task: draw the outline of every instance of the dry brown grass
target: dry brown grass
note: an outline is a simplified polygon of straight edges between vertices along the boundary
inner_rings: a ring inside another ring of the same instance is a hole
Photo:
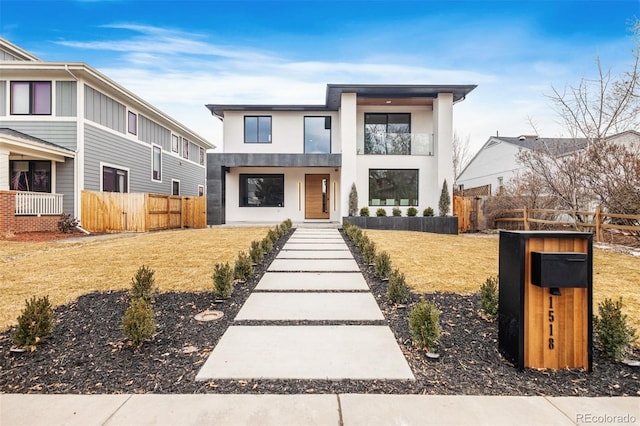
[[[416,232],[367,230],[366,233],[376,244],[378,252],[385,250],[390,254],[393,266],[404,272],[409,285],[418,292],[444,291],[465,294],[477,292],[487,277],[498,275],[498,236],[481,234],[444,235]],[[597,304],[606,298],[623,298],[624,310],[633,326],[640,332],[640,260],[633,256],[594,248],[593,278],[594,294],[594,313],[597,313]]]
[[[55,306],[75,300],[78,296],[95,291],[128,289],[138,267],[144,264],[155,270],[156,282],[161,291],[199,291],[212,289],[213,265],[218,262],[234,263],[239,250],[248,251],[252,240],[260,240],[266,235],[268,228],[260,227],[239,227],[173,231],[142,234],[129,234],[115,238],[103,239],[87,239],[40,243],[3,241],[0,245],[0,330],[13,324],[23,308],[25,300],[33,296],[48,296]]]

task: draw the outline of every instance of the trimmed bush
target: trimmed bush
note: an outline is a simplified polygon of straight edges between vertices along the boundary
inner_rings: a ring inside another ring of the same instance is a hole
[[[434,211],[432,207],[428,207],[423,210],[423,216],[426,217],[430,217],[434,216]]]
[[[289,218],[287,218],[284,222],[284,223],[287,228],[287,230],[290,230],[293,226],[292,220]]]
[[[17,326],[12,340],[18,345],[34,352],[36,345],[42,342],[51,334],[54,324],[54,312],[47,296],[40,298],[33,297],[29,300],[25,300],[25,307],[17,319]]]
[[[392,210],[392,215],[396,217],[402,216],[402,212],[400,208],[396,207],[395,206]]]
[[[396,269],[389,275],[389,284],[387,294],[391,302],[398,304],[402,304],[406,303],[408,299],[410,294],[410,290],[406,283],[405,275]]]
[[[269,237],[265,237],[261,242],[261,247],[263,251],[264,254],[267,254],[271,252],[273,248],[273,242]]]
[[[229,263],[216,263],[214,270],[213,278],[214,288],[214,293],[216,298],[220,298],[225,299],[230,297],[233,291],[233,279],[234,275]]]
[[[158,292],[158,289],[155,283],[154,273],[156,272],[143,264],[137,271],[131,282],[130,295],[132,299],[136,299],[140,298],[148,302],[153,303],[155,296]]]
[[[267,233],[267,235],[265,238],[269,239],[272,243],[274,243],[278,241],[280,237],[278,232],[277,229],[273,228],[270,228]]]
[[[362,217],[368,217],[370,215],[369,208],[367,207],[362,207],[360,210],[359,215]]]
[[[423,296],[420,300],[409,313],[409,328],[415,345],[420,348],[430,351],[434,351],[439,339],[441,331],[439,322],[440,312],[434,304],[426,301]]]
[[[352,184],[349,195],[348,202],[348,212],[349,216],[353,216],[356,214],[357,210],[358,199],[358,195],[355,183],[352,183]]]
[[[378,208],[376,211],[376,216],[379,217],[383,217],[387,216],[387,213],[385,209],[383,208]]]
[[[410,217],[415,217],[417,214],[418,210],[414,207],[409,207],[407,210],[407,216]]]
[[[386,279],[389,275],[391,271],[391,260],[389,254],[385,251],[383,251],[377,255],[374,262],[375,272],[376,276],[382,279]]]
[[[79,222],[77,218],[71,216],[71,214],[61,213],[60,217],[57,223],[58,228],[60,232],[64,233],[68,233],[72,231],[78,226]]]
[[[260,241],[252,241],[251,244],[249,255],[253,263],[257,265],[262,263],[264,259],[264,255],[261,243]]]
[[[235,279],[242,281],[246,281],[253,273],[252,263],[251,259],[247,253],[243,251],[239,251],[234,267],[234,275]],[[265,238],[263,242],[267,241],[271,243],[269,239]]]
[[[630,344],[636,340],[635,329],[627,324],[627,315],[622,313],[622,297],[615,302],[608,298],[598,304],[599,316],[594,316],[593,321],[593,326],[595,337],[595,346],[602,352],[605,357],[615,360],[621,360]]]
[[[139,347],[153,336],[156,330],[156,326],[152,304],[141,298],[133,298],[130,303],[122,318],[123,334],[131,343],[134,347]]]
[[[480,286],[480,306],[482,311],[489,319],[493,320],[497,318],[498,314],[498,277],[490,277]]]
[[[448,186],[446,179],[443,182],[441,193],[438,206],[439,210],[439,216],[446,216],[449,212],[451,201],[449,194]]]
[[[367,264],[373,264],[375,260],[376,254],[376,246],[374,241],[369,240],[366,244],[365,243],[361,249],[362,256],[363,254],[364,262]]]

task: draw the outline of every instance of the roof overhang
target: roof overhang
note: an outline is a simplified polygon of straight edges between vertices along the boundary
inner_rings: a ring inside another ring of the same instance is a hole
[[[207,104],[206,107],[210,110],[212,114],[222,119],[224,118],[224,113],[228,111],[239,111],[243,112],[258,111],[307,111],[324,112],[337,111],[337,108],[334,109],[328,108],[324,105],[267,105],[263,104],[261,105],[255,104],[235,105]]]
[[[8,151],[10,156],[14,156],[19,155],[28,158],[41,159],[59,162],[64,162],[66,158],[75,158],[75,152],[71,150],[37,138],[9,129],[4,128],[0,130],[0,149]]]

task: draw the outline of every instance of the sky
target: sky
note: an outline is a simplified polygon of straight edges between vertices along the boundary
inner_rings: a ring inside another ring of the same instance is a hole
[[[222,123],[207,110],[205,104],[325,104],[326,84],[475,84],[479,86],[454,107],[454,130],[462,142],[468,140],[471,152],[480,148],[492,135],[511,136],[536,133],[548,137],[567,136],[549,100],[553,86],[559,90],[578,85],[581,79],[597,77],[597,60],[614,75],[619,75],[630,65],[634,46],[630,22],[640,17],[640,0],[548,0],[528,1],[332,0],[178,0],[47,0],[0,0],[0,36],[46,61],[86,63],[220,147],[222,143]]]

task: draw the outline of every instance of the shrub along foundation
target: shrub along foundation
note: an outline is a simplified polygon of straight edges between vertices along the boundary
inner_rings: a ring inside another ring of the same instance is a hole
[[[343,223],[346,221],[363,229],[394,230],[400,230],[435,233],[442,234],[458,234],[458,216],[452,216],[403,217],[391,216],[386,217],[370,216],[349,216],[343,218]]]

